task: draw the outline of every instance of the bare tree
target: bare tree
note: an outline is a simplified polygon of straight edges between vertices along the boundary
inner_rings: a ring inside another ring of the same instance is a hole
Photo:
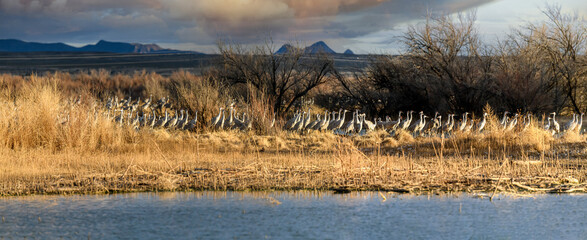
[[[457,14],[456,18],[446,15],[436,17],[428,16],[424,25],[410,27],[404,37],[404,42],[407,47],[407,54],[417,69],[418,67],[429,81],[428,85],[435,86],[435,94],[439,94],[447,103],[451,110],[461,111],[481,109],[485,103],[481,100],[488,99],[492,92],[487,91],[492,83],[491,68],[493,59],[485,56],[489,55],[482,47],[474,23],[477,17],[473,11],[467,14]]]
[[[523,111],[538,112],[551,111],[554,107],[554,94],[548,89],[551,89],[548,77],[548,70],[543,66],[539,57],[539,50],[523,39],[518,38],[511,34],[505,41],[501,41],[496,48],[494,71],[496,87],[494,91],[497,97],[495,100],[496,105],[510,110],[515,109],[519,109]]]
[[[290,110],[298,100],[305,96],[313,89],[325,83],[332,78],[331,74],[334,70],[334,61],[330,56],[323,54],[304,54],[302,49],[295,47],[289,47],[287,52],[279,54],[275,53],[272,43],[269,41],[264,45],[258,46],[248,49],[236,44],[232,44],[228,45],[224,43],[219,43],[219,49],[222,56],[222,67],[219,72],[219,75],[230,84],[242,84],[245,86],[252,86],[256,91],[260,91],[269,98],[277,114],[280,115]]]
[[[547,6],[543,12],[548,19],[547,21],[540,24],[528,24],[525,31],[518,31],[517,35],[525,41],[530,43],[539,50],[539,56],[543,63],[548,68],[548,72],[551,82],[550,86],[556,97],[557,111],[562,108],[568,106],[578,112],[587,110],[587,104],[584,100],[587,76],[587,63],[585,57],[587,46],[587,29],[580,19],[576,16],[563,14],[560,6]]]

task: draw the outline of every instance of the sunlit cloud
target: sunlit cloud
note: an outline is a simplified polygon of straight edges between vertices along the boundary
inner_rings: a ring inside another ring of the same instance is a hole
[[[451,13],[478,9],[482,26],[490,26],[494,32],[507,21],[510,25],[515,14],[536,16],[538,2],[527,0],[517,1],[467,0],[262,0],[68,0],[0,0],[0,38],[17,38],[33,41],[91,42],[103,39],[116,41],[151,42],[165,43],[178,46],[212,46],[220,37],[247,44],[257,43],[270,35],[274,41],[281,42],[292,40],[311,42],[322,40],[330,40],[338,49],[355,46],[364,49],[384,47],[388,44],[393,44],[394,40],[385,38],[386,34],[392,36],[404,29],[406,24],[421,20],[428,12]],[[560,4],[572,2],[575,10],[582,14],[587,13],[587,4],[577,0],[569,0]],[[496,13],[484,12],[485,7]],[[499,15],[503,12],[508,12],[507,16]]]

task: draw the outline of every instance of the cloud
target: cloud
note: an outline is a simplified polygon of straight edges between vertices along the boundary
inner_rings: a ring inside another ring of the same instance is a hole
[[[159,0],[0,0],[0,31],[4,37],[10,37],[42,41],[54,40],[59,41],[93,41],[106,38],[110,40],[177,43],[190,42],[203,45],[212,43],[220,37],[246,43],[256,42],[270,34],[277,41],[292,40],[312,41],[324,39],[350,39],[395,28],[400,24],[420,18],[431,9],[450,13],[475,8],[492,0],[319,0]]]

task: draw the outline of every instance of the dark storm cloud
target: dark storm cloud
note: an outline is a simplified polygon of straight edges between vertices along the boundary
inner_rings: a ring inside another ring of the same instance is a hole
[[[219,37],[227,37],[239,42],[253,42],[268,34],[277,39],[289,39],[314,40],[323,38],[334,39],[351,38],[394,28],[397,24],[420,18],[429,10],[451,13],[474,8],[490,1],[486,0],[465,1],[461,0],[322,0],[151,0],[0,0],[0,38],[21,38],[26,40],[80,42],[102,39],[147,42],[192,42],[202,44],[212,43]]]

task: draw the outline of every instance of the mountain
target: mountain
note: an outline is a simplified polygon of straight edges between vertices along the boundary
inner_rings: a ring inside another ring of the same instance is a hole
[[[321,41],[319,41],[303,49],[299,49],[297,50],[302,50],[304,54],[316,54],[320,53],[331,54],[336,54],[336,52],[329,47],[325,42]],[[296,47],[295,47],[290,44],[284,44],[284,45],[274,53],[279,54],[283,54],[291,52],[291,51],[296,49]]]
[[[62,43],[43,43],[29,42],[13,39],[0,40],[0,52],[95,52],[118,53],[140,53],[144,54],[153,53],[198,53],[196,52],[184,51],[169,49],[165,49],[155,44],[126,43],[122,42],[112,42],[101,40],[97,43],[88,45],[78,48]]]
[[[0,39],[0,52],[39,52],[43,51],[58,52],[64,52],[77,51],[77,48],[61,43],[43,43],[25,42],[20,40],[14,39]]]
[[[348,49],[342,54],[347,55],[355,55],[353,51],[349,49]]]
[[[316,54],[321,53],[332,54],[336,54],[336,52],[331,49],[327,44],[322,41],[319,41],[304,49],[304,53],[309,54]]]
[[[290,52],[296,49],[295,47],[290,44],[284,44],[284,45],[274,53],[279,54],[285,54]]]

